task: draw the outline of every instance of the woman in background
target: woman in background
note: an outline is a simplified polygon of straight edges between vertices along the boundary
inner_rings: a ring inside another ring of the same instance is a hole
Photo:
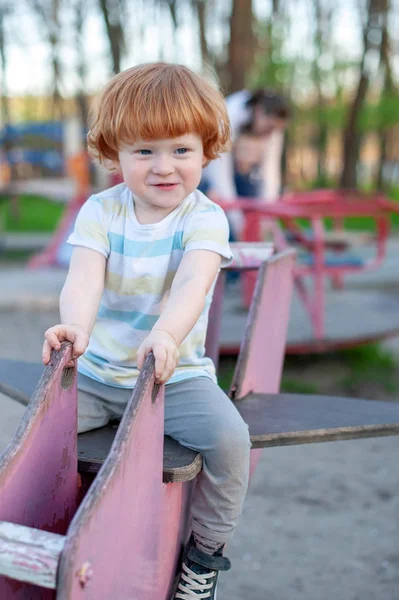
[[[233,143],[232,150],[211,163],[204,171],[201,187],[212,200],[221,199],[232,202],[238,197],[257,198],[264,202],[275,202],[281,193],[282,171],[282,160],[284,145],[284,135],[290,114],[288,103],[283,97],[271,90],[260,89],[252,93],[247,90],[238,91],[226,98]],[[241,212],[235,210],[227,212],[234,239],[240,236],[243,218]]]

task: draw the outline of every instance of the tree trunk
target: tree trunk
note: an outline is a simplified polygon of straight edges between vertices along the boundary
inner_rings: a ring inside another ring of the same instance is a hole
[[[229,87],[229,92],[233,92],[245,88],[247,82],[254,63],[254,47],[255,43],[253,27],[253,17],[252,0],[233,0],[232,11],[230,21],[230,39],[228,51]]]
[[[123,25],[122,26],[123,16],[123,10],[124,4],[119,0],[99,0],[99,4],[103,17],[109,42],[112,60],[112,70],[115,75],[121,71],[121,61],[125,45]]]
[[[206,37],[206,18],[207,0],[195,0],[194,5],[197,15],[199,31],[199,36],[201,55],[203,65],[210,65],[212,61],[211,62],[210,55],[208,45]]]
[[[364,103],[366,97],[369,84],[369,79],[366,73],[362,72],[359,81],[355,97],[349,112],[348,118],[344,133],[344,140],[343,167],[340,184],[341,188],[357,188],[357,165],[359,156],[360,142],[360,134],[357,129],[357,123],[360,111]]]
[[[4,24],[5,10],[0,7],[0,54],[1,76],[0,82],[1,88],[1,115],[3,126],[8,125],[10,121],[9,112],[9,106],[6,75],[7,67],[6,52],[5,31]]]
[[[315,45],[316,53],[313,63],[313,74],[317,95],[317,106],[318,118],[316,139],[317,161],[317,173],[318,185],[324,185],[326,178],[326,163],[328,135],[328,129],[325,117],[326,99],[323,93],[322,84],[322,75],[319,64],[319,60],[323,54],[324,44],[328,44],[327,40],[329,32],[331,28],[331,21],[332,13],[331,9],[325,9],[319,0],[314,0],[314,13],[316,24],[314,44]]]
[[[86,93],[86,86],[87,64],[85,58],[85,54],[83,40],[83,30],[86,6],[79,0],[76,1],[75,8],[75,18],[74,22],[75,28],[75,36],[78,60],[77,61],[77,71],[79,82],[76,97],[76,104],[80,114],[81,121],[83,126],[87,128],[88,120],[88,103]]]
[[[391,42],[389,37],[388,22],[391,5],[390,0],[383,0],[384,4],[383,9],[384,9],[382,30],[382,34],[380,56],[380,66],[383,70],[383,75],[384,79],[383,84],[382,99],[386,96],[391,97],[396,91],[392,72],[391,57]],[[376,177],[376,187],[379,191],[384,189],[383,171],[388,155],[387,150],[387,146],[389,142],[389,134],[383,122],[378,132],[379,136],[379,142],[380,154]]]
[[[378,38],[372,35],[372,30],[381,32],[381,13],[383,10],[383,2],[380,0],[368,0],[368,10],[367,21],[364,27],[363,34],[364,51],[360,67],[360,73],[357,88],[354,99],[350,108],[344,132],[343,143],[343,166],[340,183],[341,188],[357,188],[357,167],[361,140],[361,136],[357,126],[359,115],[367,95],[370,79],[369,67],[367,63],[368,55],[369,51],[377,46],[371,41]]]
[[[51,50],[51,61],[53,78],[52,85],[52,108],[51,110],[53,119],[63,119],[63,101],[60,89],[61,77],[61,65],[59,56],[60,24],[59,15],[61,4],[60,0],[50,0],[47,4],[40,0],[30,0],[33,8],[41,20],[44,27],[46,36]]]
[[[7,82],[7,56],[6,51],[5,28],[4,23],[7,12],[7,8],[0,7],[0,87],[1,119],[3,127],[7,127],[10,123],[10,115]],[[9,161],[9,154],[12,149],[12,140],[10,135],[5,135],[3,146],[5,153],[5,159],[7,162],[10,175],[13,180],[16,176],[16,172],[15,167]]]

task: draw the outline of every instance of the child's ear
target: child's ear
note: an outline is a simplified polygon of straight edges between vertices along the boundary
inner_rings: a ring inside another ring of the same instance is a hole
[[[108,168],[113,172],[120,174],[122,173],[119,161],[117,160],[110,160],[108,164],[109,166]]]

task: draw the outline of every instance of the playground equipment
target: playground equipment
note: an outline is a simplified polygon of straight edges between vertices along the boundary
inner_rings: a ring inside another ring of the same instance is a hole
[[[295,241],[300,252],[295,269],[295,287],[311,326],[309,333],[305,333],[288,342],[288,351],[294,353],[323,352],[380,340],[399,334],[399,305],[383,287],[368,290],[357,298],[358,306],[354,306],[350,293],[343,290],[345,276],[375,271],[382,266],[386,256],[391,214],[399,212],[399,205],[381,194],[370,198],[359,193],[330,190],[319,190],[312,192],[284,197],[280,202],[273,204],[261,204],[248,199],[233,204],[223,203],[223,209],[240,208],[245,216],[245,226],[242,237],[246,242],[262,240],[261,225],[266,218],[272,230],[274,241],[278,250],[283,250]],[[343,228],[344,222],[356,217],[369,217],[375,222],[375,233],[361,236]],[[254,274],[247,274],[243,279],[243,304],[249,306],[254,287]],[[342,289],[342,293],[335,293],[327,306],[326,285],[331,280],[335,289]],[[237,352],[237,341],[224,344],[222,340],[222,352]],[[357,248],[359,241],[368,243],[368,257]],[[331,219],[334,229],[326,232],[325,219]],[[362,318],[356,319],[356,310]]]
[[[33,269],[48,266],[68,266],[72,250],[65,242],[72,232],[77,213],[90,194],[91,187],[90,164],[90,159],[83,143],[83,132],[79,120],[71,119],[65,126],[64,134],[65,156],[66,171],[69,178],[75,182],[75,189],[68,202],[62,218],[47,247],[40,253],[32,258],[28,263],[28,268]]]
[[[189,533],[190,498],[195,478],[201,468],[201,456],[163,437],[163,388],[154,384],[154,363],[152,355],[148,357],[119,427],[114,424],[77,436],[76,419],[76,370],[64,368],[70,358],[70,345],[64,343],[58,353],[53,352],[50,364],[43,370],[41,366],[15,361],[0,361],[0,390],[20,402],[29,403],[16,435],[0,459],[0,574],[0,597],[5,600],[18,598],[75,600],[80,599],[107,600],[114,598],[141,600],[167,600],[180,561],[181,551]],[[262,447],[398,434],[399,430],[399,405],[383,402],[278,393],[282,368],[293,278],[294,251],[287,251],[262,262],[230,393],[232,399],[249,427],[253,445],[251,460],[253,472]],[[220,294],[213,301],[220,302]]]
[[[66,202],[67,206],[60,224],[48,247],[42,253],[31,260],[29,266],[33,268],[53,264],[68,265],[70,256],[70,250],[65,242],[72,228],[78,211],[91,191],[90,161],[84,146],[84,132],[79,119],[73,118],[63,122],[26,123],[5,127],[0,138],[0,142],[9,149],[0,156],[0,194],[3,199],[10,199],[15,207],[18,203],[18,197],[23,194],[28,195],[37,194],[58,202]]]

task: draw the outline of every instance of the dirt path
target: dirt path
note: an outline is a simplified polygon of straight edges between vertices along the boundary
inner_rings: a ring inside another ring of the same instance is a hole
[[[233,570],[222,577],[218,600],[398,600],[399,596],[399,437],[270,449],[265,450],[254,477],[237,533],[227,551],[233,563]],[[39,361],[43,331],[58,318],[54,312],[46,313],[0,313],[0,357]],[[0,402],[0,446],[5,443],[18,421],[22,409],[14,404]]]

